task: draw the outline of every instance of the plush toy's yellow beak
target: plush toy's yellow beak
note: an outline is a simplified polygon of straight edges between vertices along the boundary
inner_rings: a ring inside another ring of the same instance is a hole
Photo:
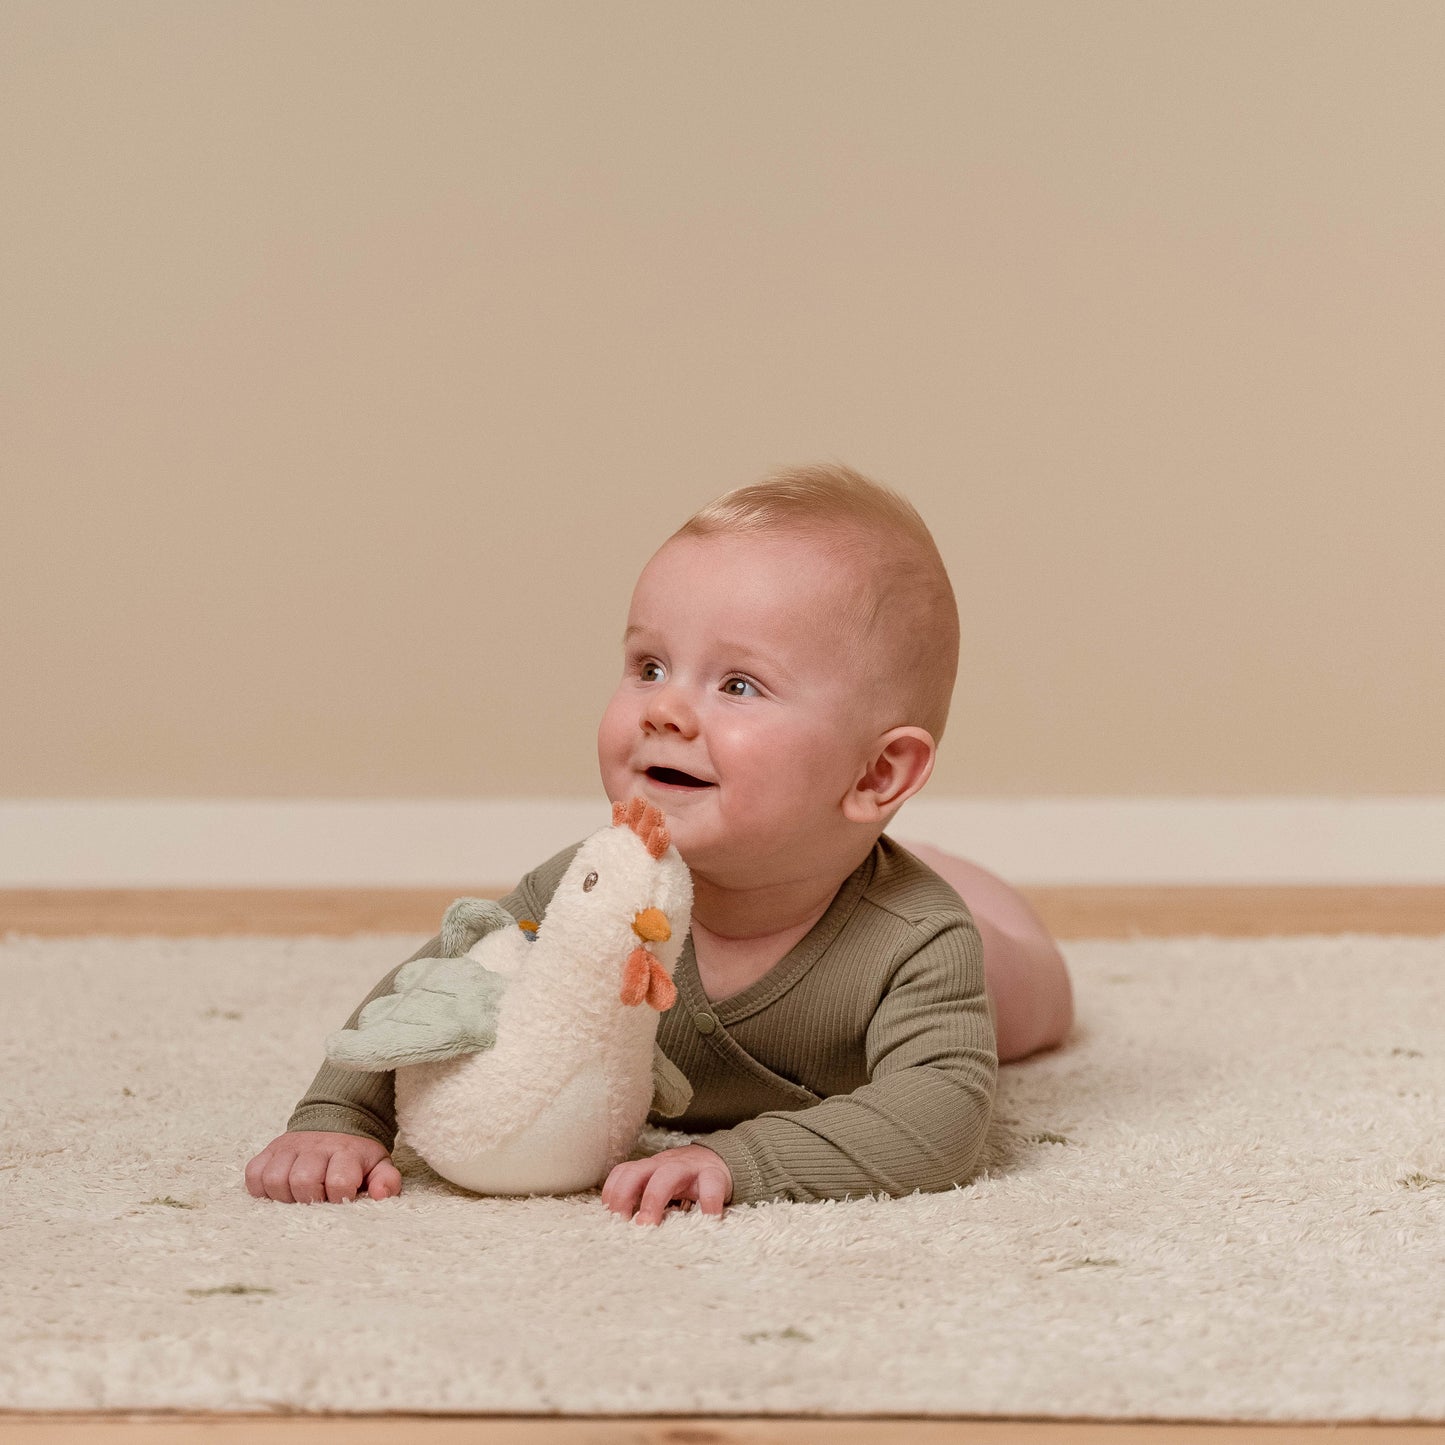
[[[632,924],[633,931],[639,937],[648,942],[669,941],[671,934],[670,926],[662,910],[655,907],[649,907],[636,914]]]

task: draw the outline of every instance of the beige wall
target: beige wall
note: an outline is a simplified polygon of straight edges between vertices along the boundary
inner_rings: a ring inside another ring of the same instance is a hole
[[[838,457],[904,490],[935,529],[964,612],[962,674],[931,795],[1445,793],[1445,86],[1445,6],[1427,3],[490,3],[114,3],[0,2],[0,476],[0,797],[591,795],[595,722],[615,677],[630,583],[653,547],[703,501],[784,461]]]

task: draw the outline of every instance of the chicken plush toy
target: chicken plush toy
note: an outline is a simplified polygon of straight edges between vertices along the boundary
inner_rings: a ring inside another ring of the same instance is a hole
[[[478,899],[459,899],[448,911],[442,931],[443,958],[414,959],[398,972],[393,993],[365,1005],[355,1030],[343,1029],[327,1038],[327,1057],[340,1066],[367,1071],[396,1070],[396,1123],[411,1147],[442,1177],[476,1194],[566,1194],[599,1186],[614,1166],[630,1156],[651,1108],[666,1116],[682,1113],[692,1093],[686,1080],[655,1043],[659,1016],[677,997],[672,975],[690,925],[693,883],[656,806],[635,798],[613,805],[613,821],[582,842],[548,905],[544,922],[515,921],[500,905]]]

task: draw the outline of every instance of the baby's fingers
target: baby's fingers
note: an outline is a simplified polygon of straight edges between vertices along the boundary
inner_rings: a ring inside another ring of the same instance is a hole
[[[290,1178],[297,1150],[283,1145],[275,1148],[266,1160],[261,1171],[262,1194],[257,1197],[265,1197],[279,1202],[296,1203],[290,1187]]]
[[[289,1188],[290,1202],[301,1203],[319,1203],[327,1201],[327,1179],[332,1155],[304,1149],[298,1150],[291,1162],[287,1183]]]
[[[648,1182],[637,1209],[635,1223],[660,1225],[665,1210],[672,1199],[689,1197],[694,1179],[690,1170],[686,1165],[666,1164],[659,1167]]]
[[[245,1185],[249,1193],[258,1199],[270,1197],[265,1180],[266,1172],[272,1163],[275,1146],[273,1142],[247,1162],[244,1172]]]
[[[327,1161],[324,1178],[324,1198],[332,1203],[346,1202],[354,1199],[365,1178],[365,1172],[361,1160],[352,1152],[337,1149]]]
[[[722,1216],[730,1192],[730,1182],[716,1169],[705,1168],[699,1172],[697,1183],[697,1196],[702,1214]]]
[[[367,1177],[367,1193],[374,1199],[383,1199],[399,1195],[402,1190],[402,1182],[400,1173],[390,1158],[385,1158],[374,1166]]]
[[[643,1189],[655,1165],[649,1160],[628,1161],[613,1167],[602,1187],[602,1202],[610,1211],[629,1218],[636,1208]]]

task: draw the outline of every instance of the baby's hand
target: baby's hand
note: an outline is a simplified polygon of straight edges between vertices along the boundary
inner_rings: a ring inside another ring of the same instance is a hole
[[[682,1201],[687,1209],[697,1200],[703,1213],[721,1216],[734,1188],[731,1173],[721,1156],[702,1145],[693,1144],[661,1151],[645,1159],[625,1161],[612,1169],[602,1188],[602,1200],[608,1209],[629,1219],[636,1209],[636,1223],[660,1224],[664,1210],[672,1200]]]
[[[290,1203],[341,1202],[353,1200],[365,1181],[371,1199],[384,1199],[401,1193],[401,1177],[384,1145],[372,1139],[351,1134],[316,1131],[296,1131],[280,1135],[248,1163],[245,1170],[246,1187],[252,1196]]]

